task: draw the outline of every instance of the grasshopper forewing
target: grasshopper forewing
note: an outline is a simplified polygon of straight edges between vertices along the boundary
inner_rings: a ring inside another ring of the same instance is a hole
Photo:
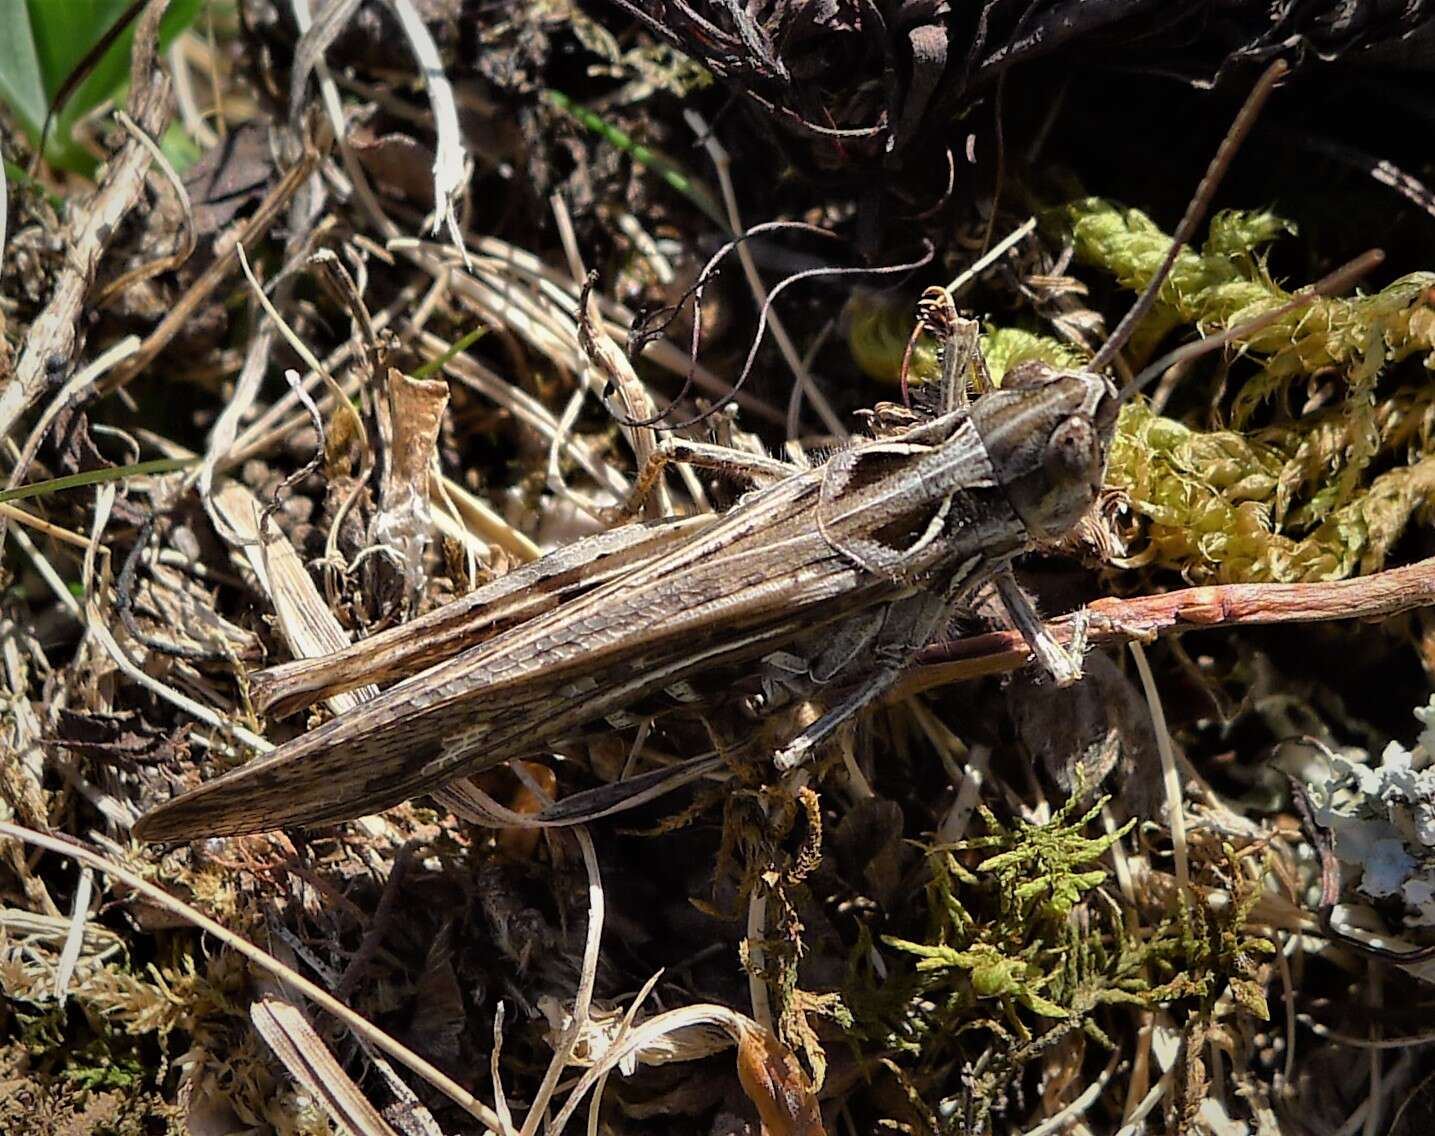
[[[407,678],[599,586],[711,525],[716,516],[704,514],[692,517],[627,525],[577,540],[412,621],[388,629],[328,655],[295,660],[256,673],[251,680],[251,700],[258,711],[282,717],[331,696],[369,684],[381,684]]]
[[[292,824],[318,824],[373,812],[510,758],[537,753],[584,726],[665,688],[805,643],[855,614],[878,613],[913,647],[931,636],[951,600],[1026,546],[1023,524],[1013,513],[972,418],[914,427],[909,437],[848,451],[823,467],[798,473],[752,494],[696,535],[601,584],[397,684],[379,696],[253,762],[149,812],[135,828],[140,838],[160,840],[241,833]],[[927,538],[934,517],[945,514],[940,540]],[[887,532],[906,544],[883,544]],[[940,594],[922,586],[940,580]],[[874,533],[873,515],[886,522]]]
[[[665,525],[619,529],[552,554],[444,609],[324,659],[287,664],[255,678],[257,701],[270,708],[293,709],[348,687],[401,677],[390,689],[246,765],[152,810],[134,826],[141,839],[169,841],[340,821],[384,809],[510,759],[538,754],[662,692],[704,685],[722,691],[737,676],[757,676],[761,689],[748,708],[764,710],[785,696],[819,697],[830,708],[774,755],[778,769],[793,767],[823,738],[894,684],[913,654],[948,623],[956,607],[979,585],[991,581],[1040,661],[1063,682],[1079,676],[1079,663],[1056,645],[1010,575],[1011,561],[1034,546],[1069,534],[1100,492],[1117,406],[1142,380],[1118,395],[1099,372],[1134,321],[1127,317],[1087,371],[1059,371],[1036,363],[1012,369],[999,389],[986,391],[974,323],[957,318],[948,297],[928,294],[922,315],[945,334],[942,401],[935,415],[905,420],[809,469],[796,469],[745,495],[725,514]],[[1222,168],[1281,71],[1273,68],[1256,88],[1177,230],[1167,265],[1193,232]],[[1132,308],[1135,315],[1150,304],[1160,275]],[[978,376],[979,397],[969,403],[966,376]],[[700,446],[686,448],[689,460],[703,460]]]

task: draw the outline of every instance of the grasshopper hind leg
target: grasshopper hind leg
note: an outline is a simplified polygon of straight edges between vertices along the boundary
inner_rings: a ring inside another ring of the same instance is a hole
[[[808,650],[799,650],[774,652],[763,659],[760,673],[761,693],[748,701],[753,712],[759,715],[795,700],[811,698],[865,657],[881,637],[886,617],[885,611],[879,610],[851,618],[833,628]]]
[[[815,748],[848,721],[883,696],[905,672],[914,651],[923,646],[948,619],[952,609],[950,598],[923,591],[891,603],[878,614],[858,617],[838,629],[829,644],[808,669],[808,678],[818,687],[840,682],[848,669],[859,669],[866,677],[820,717],[775,753],[774,766],[784,774],[808,760]]]
[[[784,773],[789,772],[805,762],[816,747],[850,719],[854,717],[884,694],[893,686],[905,669],[905,665],[887,665],[870,675],[865,682],[815,721],[774,754],[773,761],[777,771]]]

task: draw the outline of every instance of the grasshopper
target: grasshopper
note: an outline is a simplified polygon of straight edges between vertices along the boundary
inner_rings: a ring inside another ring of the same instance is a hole
[[[664,692],[686,700],[697,686],[727,688],[740,676],[756,676],[759,687],[746,706],[759,714],[795,696],[826,702],[827,709],[774,753],[777,770],[793,770],[828,736],[893,686],[917,650],[942,631],[977,587],[991,583],[1038,660],[1063,684],[1080,677],[1080,656],[1058,646],[1011,574],[1016,557],[1068,534],[1098,498],[1118,409],[1125,398],[1174,361],[1169,355],[1120,392],[1101,374],[1151,303],[1163,277],[1203,215],[1219,177],[1282,70],[1274,67],[1253,91],[1179,225],[1165,265],[1085,370],[1058,370],[1040,363],[1014,368],[998,390],[985,381],[975,322],[959,318],[942,289],[928,290],[920,310],[925,324],[943,334],[941,400],[929,416],[878,407],[874,434],[809,469],[671,438],[647,462],[634,485],[639,496],[674,460],[746,474],[756,486],[722,515],[626,525],[561,549],[433,613],[323,658],[280,665],[255,676],[252,693],[260,709],[289,712],[343,689],[400,679],[383,693],[249,763],[151,810],[134,827],[141,840],[170,841],[336,822],[379,811],[511,759],[540,754]],[[1258,322],[1263,324],[1350,278],[1343,271]],[[1249,325],[1179,350],[1211,349],[1255,329]],[[977,375],[978,396],[969,397],[968,373]]]

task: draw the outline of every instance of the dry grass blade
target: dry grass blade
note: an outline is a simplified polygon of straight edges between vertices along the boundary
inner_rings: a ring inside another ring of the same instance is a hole
[[[436,46],[422,18],[410,0],[387,0],[395,13],[422,75],[432,110],[437,139],[433,169],[433,189],[436,206],[431,230],[436,231],[445,224],[454,247],[467,263],[468,253],[457,217],[458,202],[468,177],[468,164],[463,145],[452,86],[447,77]]]
[[[8,176],[4,162],[0,162],[0,275],[4,272],[8,233],[9,208]]]
[[[437,278],[447,275],[454,295],[487,324],[512,331],[548,359],[577,373],[585,363],[575,335],[578,300],[578,288],[556,276],[551,268],[539,266],[534,257],[499,241],[479,241],[480,252],[493,251],[475,258],[469,271],[438,246],[406,238],[388,242],[391,250],[402,255]],[[694,367],[687,351],[667,339],[660,339],[649,345],[644,358],[675,374],[690,377],[703,390],[719,397],[731,394],[731,383],[700,364]],[[769,423],[783,424],[784,414],[767,403],[740,390],[735,400],[746,412]],[[606,306],[599,302],[610,330],[631,325],[634,314],[619,305]]]
[[[429,1082],[490,1130],[501,1132],[497,1116],[453,1080],[322,989],[254,945],[128,869],[79,844],[25,828],[10,821],[0,820],[0,836],[68,858],[115,879],[165,910],[174,913],[248,959],[252,963],[299,992],[376,1047]]]
[[[561,1036],[552,1059],[535,1096],[519,1136],[534,1136],[543,1121],[571,1054],[585,1031],[590,1016],[594,986],[596,980],[606,903],[596,850],[586,829],[578,827],[572,830],[579,844],[588,878],[588,906],[586,934],[578,988],[575,995],[571,1021]]]
[[[530,538],[507,522],[479,498],[446,476],[430,477],[430,504],[435,508],[434,523],[444,535],[459,539],[472,540],[476,536],[479,540],[496,545],[521,562],[537,560],[542,552]]]
[[[266,534],[261,505],[247,489],[237,483],[226,482],[213,497],[214,505],[240,539],[242,552],[258,580],[260,588],[269,596],[282,633],[295,659],[327,655],[348,646],[349,639],[318,590],[295,549],[285,536],[271,530]],[[372,685],[331,695],[326,703],[337,714],[378,694]]]
[[[86,869],[81,871],[73,902],[71,918],[55,974],[55,995],[61,1002],[65,1000],[85,943],[85,936],[93,887],[93,872]]]
[[[1167,803],[1167,823],[1171,832],[1177,883],[1183,897],[1187,894],[1190,884],[1189,855],[1186,832],[1186,821],[1181,784],[1171,737],[1152,671],[1140,642],[1133,639],[1128,645],[1136,664],[1155,729]]]
[[[269,993],[250,1005],[250,1016],[256,1030],[298,1082],[335,1122],[356,1136],[398,1136],[395,1131],[372,1106],[355,1083],[349,1078],[298,1006],[278,995]]]

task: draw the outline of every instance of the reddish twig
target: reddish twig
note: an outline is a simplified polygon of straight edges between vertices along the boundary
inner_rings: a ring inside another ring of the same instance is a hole
[[[1204,628],[1378,618],[1435,604],[1435,557],[1411,565],[1353,579],[1323,583],[1277,584],[1241,584],[1198,587],[1133,599],[1103,598],[1089,605],[1089,644],[1117,643]],[[918,664],[898,687],[898,696],[906,696],[946,684],[1017,669],[1030,660],[1030,651],[1018,631],[1002,631],[929,646],[918,653]],[[1058,642],[1070,644],[1074,617],[1067,615],[1049,625]]]

